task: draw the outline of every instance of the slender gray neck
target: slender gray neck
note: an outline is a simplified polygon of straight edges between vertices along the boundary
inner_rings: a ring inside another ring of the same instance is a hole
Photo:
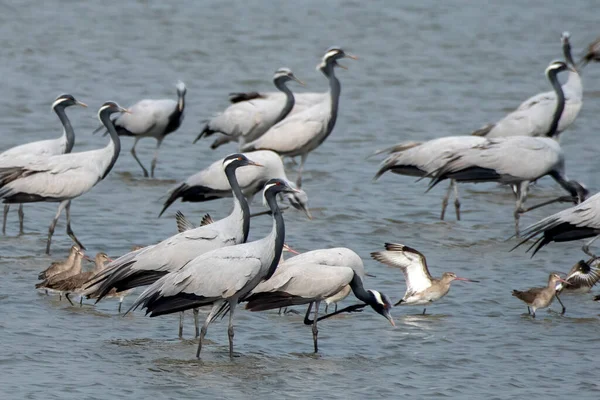
[[[564,93],[560,84],[557,78],[555,71],[550,71],[549,75],[549,79],[556,93],[557,97],[557,102],[556,107],[549,130],[546,135],[548,137],[555,137],[559,132],[557,131],[559,122],[565,106],[565,100]]]
[[[65,111],[65,107],[61,105],[57,105],[54,110],[61,122],[64,128],[64,134],[66,137],[66,142],[65,153],[70,153],[74,145],[75,140],[74,131]]]
[[[276,200],[276,195],[268,191],[265,195],[268,204],[273,216],[275,234],[274,253],[272,261],[264,281],[270,279],[277,267],[282,254],[285,237],[285,226],[283,217]]]
[[[236,168],[230,165],[225,169],[225,173],[232,190],[234,197],[234,208],[239,207],[241,208],[243,221],[243,243],[246,242],[248,237],[250,224],[250,212],[248,203],[241,189],[237,180],[236,173]]]
[[[295,104],[295,98],[291,90],[287,86],[284,79],[275,79],[274,82],[275,86],[286,95],[286,101],[280,113],[277,118],[275,123],[279,122],[285,118],[289,114],[293,108]]]
[[[330,85],[331,112],[331,116],[327,126],[327,135],[329,135],[333,129],[335,125],[337,117],[339,103],[339,99],[341,91],[341,85],[339,81],[335,75],[333,63],[328,63],[324,69],[323,73],[328,77]]]
[[[360,300],[370,305],[373,303],[372,295],[364,289],[362,278],[354,272],[354,274],[351,283],[350,281],[350,286],[355,296]]]
[[[100,115],[100,119],[106,128],[109,133],[111,141],[113,145],[113,154],[110,162],[108,166],[101,179],[104,179],[112,169],[119,155],[121,147],[120,140],[113,123],[110,118],[111,113],[107,112],[102,112]]]

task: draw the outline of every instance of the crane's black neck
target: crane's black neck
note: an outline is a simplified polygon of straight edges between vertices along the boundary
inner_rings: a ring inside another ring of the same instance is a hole
[[[232,190],[234,197],[234,207],[240,207],[242,211],[243,225],[243,243],[246,242],[248,237],[250,224],[250,212],[248,203],[241,189],[237,180],[236,173],[236,167],[230,165],[225,168],[225,173]]]
[[[110,162],[101,179],[104,179],[112,169],[118,158],[120,152],[121,146],[120,139],[116,130],[113,123],[110,118],[111,113],[107,112],[102,112],[100,115],[100,119],[106,128],[110,136],[111,141],[113,146],[113,154],[111,158]]]
[[[179,128],[183,120],[185,105],[185,95],[181,93],[178,93],[178,97],[177,104],[174,110],[169,117],[169,120],[165,131],[165,135],[173,132]]]
[[[282,254],[285,237],[285,226],[283,217],[276,200],[276,194],[267,191],[265,197],[273,216],[275,236],[274,245],[274,252],[273,259],[269,268],[266,277],[263,279],[268,280],[273,275],[279,263]]]
[[[60,104],[53,108],[55,112],[63,125],[66,138],[66,144],[65,153],[70,153],[74,145],[75,139],[74,131],[65,111],[65,107]]]
[[[286,95],[286,101],[281,111],[276,120],[276,124],[282,120],[290,113],[293,108],[295,104],[295,98],[291,90],[287,86],[283,79],[275,79],[274,83],[276,87]]]
[[[571,46],[569,41],[568,39],[563,41],[563,52],[565,59],[570,66],[575,67],[576,67],[576,63],[574,61],[572,57],[571,50]]]
[[[360,300],[370,305],[373,304],[373,298],[372,294],[365,290],[363,285],[362,278],[354,272],[354,274],[351,283],[350,281],[350,286],[355,296]]]
[[[585,193],[581,193],[583,189],[580,189],[580,185],[574,182],[567,179],[564,174],[554,169],[550,174],[550,175],[561,187],[571,194],[572,197],[580,200],[578,201],[583,201],[585,198]]]
[[[558,80],[556,71],[550,71],[549,75],[549,79],[556,93],[557,97],[557,102],[556,107],[549,130],[546,135],[548,137],[554,137],[558,135],[558,127],[561,116],[564,110],[565,104],[565,98],[564,93],[560,84]]]
[[[329,135],[333,129],[335,125],[338,113],[339,99],[341,91],[341,85],[339,81],[335,75],[334,68],[334,63],[329,63],[324,67],[323,73],[328,77],[330,86],[331,112],[331,116],[327,126],[327,135]]]

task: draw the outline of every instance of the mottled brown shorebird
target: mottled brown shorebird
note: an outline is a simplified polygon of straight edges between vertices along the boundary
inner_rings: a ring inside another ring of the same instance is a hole
[[[70,249],[69,255],[67,259],[53,262],[51,264],[47,269],[39,273],[38,279],[43,280],[47,279],[53,276],[66,271],[72,267],[74,261],[77,254],[80,250],[77,245],[73,245]]]
[[[455,280],[474,282],[479,282],[471,279],[457,277],[453,272],[446,272],[442,275],[441,279],[433,278],[428,269],[426,259],[424,255],[418,251],[410,247],[401,244],[385,243],[386,251],[373,252],[371,255],[374,259],[389,266],[402,268],[401,269],[405,277],[407,289],[402,299],[394,305],[426,305],[443,297],[448,293],[451,283]],[[422,314],[425,315],[426,309],[425,307]]]
[[[51,289],[65,294],[65,296],[71,305],[74,305],[70,298],[71,294],[80,294],[80,306],[82,303],[83,298],[82,294],[84,290],[85,284],[87,282],[104,269],[106,263],[112,261],[105,253],[101,252],[95,256],[95,267],[90,271],[81,272],[75,275],[73,275],[57,282],[50,283],[47,287]]]
[[[529,313],[534,319],[536,310],[549,307],[555,297],[556,297],[562,307],[561,315],[567,311],[557,294],[557,286],[559,282],[568,283],[567,281],[563,279],[556,273],[549,274],[548,285],[545,287],[539,287],[533,288],[523,291],[513,290],[512,295],[516,297],[527,304]]]
[[[49,291],[55,291],[52,286],[61,281],[77,274],[81,273],[82,267],[81,263],[83,258],[86,257],[82,251],[78,249],[76,253],[73,261],[69,268],[61,272],[51,276],[47,278],[42,282],[35,285],[35,289],[46,289],[46,294]],[[61,300],[62,298],[62,292],[58,291]]]
[[[600,275],[599,260],[596,258],[592,258],[587,261],[581,260],[573,266],[567,275],[566,280],[568,284],[559,283],[557,286],[557,294],[568,293],[588,293],[592,288],[600,279]]]

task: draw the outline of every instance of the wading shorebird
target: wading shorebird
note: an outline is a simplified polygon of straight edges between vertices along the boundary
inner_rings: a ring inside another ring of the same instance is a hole
[[[443,297],[448,293],[452,281],[457,280],[472,282],[478,282],[478,281],[465,278],[457,277],[455,273],[450,272],[446,272],[442,275],[441,279],[433,278],[429,272],[425,256],[417,250],[401,244],[387,243],[385,245],[386,251],[373,252],[371,255],[373,259],[389,266],[402,268],[401,269],[405,277],[407,289],[402,299],[394,305],[426,305]],[[425,315],[426,309],[425,307],[422,314]]]
[[[534,319],[536,310],[549,307],[553,301],[554,297],[558,300],[562,307],[561,315],[566,312],[566,308],[560,299],[557,294],[558,282],[569,283],[563,279],[556,273],[549,274],[548,285],[545,287],[538,287],[529,289],[525,291],[513,290],[512,295],[516,297],[527,304],[529,313]]]

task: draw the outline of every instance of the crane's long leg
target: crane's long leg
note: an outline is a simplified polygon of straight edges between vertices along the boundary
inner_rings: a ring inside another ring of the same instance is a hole
[[[316,301],[315,304],[314,318],[313,323],[312,330],[314,346],[314,352],[318,354],[318,330],[317,326],[318,318],[318,311],[320,303],[320,301]]]
[[[526,200],[529,186],[529,181],[520,182],[517,195],[518,196],[514,213],[515,225],[516,237],[519,237],[519,221],[520,215],[523,211],[523,206]]]
[[[201,329],[199,341],[196,356],[199,360],[202,347],[202,343],[207,332],[208,327],[213,317],[217,312],[220,308],[223,302],[224,301],[218,301],[216,302],[215,302]]]
[[[454,188],[455,201],[454,202],[455,209],[456,215],[457,220],[460,221],[460,208],[461,204],[459,199],[458,184],[455,180],[451,180],[451,184]]]
[[[61,202],[60,201],[57,212],[49,228],[47,243],[46,250],[46,254],[50,254],[50,250],[51,240],[58,220],[63,210],[66,207],[67,203],[71,200],[66,200]]]
[[[162,143],[162,139],[158,139],[157,141],[157,145],[155,151],[151,164],[151,177],[154,178],[154,173],[157,162],[159,151],[159,149]]]
[[[229,348],[229,354],[231,360],[233,357],[233,340],[234,336],[233,319],[235,308],[237,304],[237,299],[234,301],[230,301],[229,304],[230,309],[229,312],[229,324],[228,328]]]
[[[137,144],[139,140],[139,137],[136,137],[134,141],[134,143],[130,151],[132,155],[136,161],[140,166],[142,169],[144,173],[144,177],[149,177],[148,172],[141,162],[137,156],[135,149]]]
[[[566,311],[566,309],[564,305],[560,299],[558,295],[559,294],[555,294],[555,296],[559,303],[561,304],[562,308],[561,315],[564,315]]]
[[[71,204],[71,200],[68,200],[66,207],[67,228],[67,230],[66,231],[68,235],[80,248],[84,250],[87,249],[83,245],[76,237],[74,233],[71,228],[70,209]]]
[[[198,308],[194,308],[193,311],[194,322],[195,328],[195,337],[198,338],[200,334],[199,321],[199,310]]]
[[[10,207],[10,205],[9,204],[5,204],[4,207],[3,224],[2,231],[3,235],[6,235],[6,228],[7,218]]]
[[[181,340],[183,337],[183,327],[184,311],[181,311],[179,317],[180,315],[179,322],[179,327],[178,336]]]
[[[18,214],[19,218],[19,235],[22,235],[24,232],[24,218],[23,203],[19,204]]]
[[[598,235],[596,236],[586,243],[582,247],[583,252],[589,256],[595,258],[597,258],[596,255],[590,252],[589,247],[591,245],[600,237],[600,235]]]
[[[451,193],[453,180],[450,180],[450,183],[447,190],[445,195],[442,201],[442,208],[440,218],[440,220],[444,220],[445,216],[445,213],[448,205],[449,199]]]
[[[298,174],[297,178],[296,183],[297,188],[301,188],[302,180],[302,174],[305,162],[307,158],[308,154],[309,153],[304,153],[306,154],[302,154],[301,157],[300,165],[298,170]]]

